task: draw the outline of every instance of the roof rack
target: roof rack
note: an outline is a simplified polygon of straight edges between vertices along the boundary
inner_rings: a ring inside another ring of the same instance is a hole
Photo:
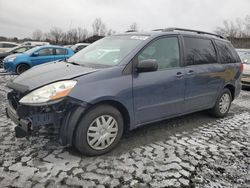
[[[199,34],[203,34],[215,36],[223,39],[227,39],[221,35],[213,33],[206,32],[197,30],[186,29],[182,28],[167,28],[163,29],[157,29],[152,31],[182,31],[191,32]]]

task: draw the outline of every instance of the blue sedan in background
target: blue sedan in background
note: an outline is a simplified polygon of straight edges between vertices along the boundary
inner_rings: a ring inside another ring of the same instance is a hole
[[[51,45],[47,45],[45,46],[41,46],[35,47],[23,53],[18,54],[14,54],[6,57],[3,61],[4,70],[8,72],[12,72],[15,73],[20,74],[32,67],[38,65],[49,62],[59,60],[64,60],[72,56],[74,53],[72,49],[59,46]]]

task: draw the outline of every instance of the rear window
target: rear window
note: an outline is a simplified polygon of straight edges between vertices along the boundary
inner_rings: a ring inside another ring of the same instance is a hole
[[[60,48],[56,48],[56,55],[66,55],[67,54],[67,50],[65,49]]]
[[[192,37],[184,37],[184,41],[186,57],[186,64],[189,65],[207,64],[216,63],[217,61],[216,52],[213,44],[211,40],[207,39],[196,38]]]
[[[240,59],[237,53],[234,49],[231,43],[217,40],[215,40],[216,45],[218,49],[218,51],[220,58],[220,62],[224,64],[231,63],[241,62],[240,61]]]

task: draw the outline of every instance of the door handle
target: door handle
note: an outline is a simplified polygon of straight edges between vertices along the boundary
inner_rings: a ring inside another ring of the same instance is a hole
[[[187,74],[190,75],[194,74],[194,71],[193,70],[189,70]]]
[[[177,78],[181,78],[185,75],[181,72],[177,72],[176,75]]]

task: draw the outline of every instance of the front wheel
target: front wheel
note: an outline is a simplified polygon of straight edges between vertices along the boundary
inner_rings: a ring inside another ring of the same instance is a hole
[[[107,105],[102,105],[93,108],[85,114],[79,122],[76,130],[75,145],[76,147],[81,153],[89,156],[100,155],[110,151],[117,145],[123,133],[123,119],[121,113],[115,108],[111,106]]]
[[[230,108],[232,100],[232,96],[230,90],[226,88],[224,88],[222,92],[218,98],[215,105],[211,110],[212,115],[214,115],[216,117],[225,117],[227,114]]]
[[[26,71],[30,68],[29,65],[25,64],[19,64],[16,69],[16,73],[20,75],[21,74]]]

